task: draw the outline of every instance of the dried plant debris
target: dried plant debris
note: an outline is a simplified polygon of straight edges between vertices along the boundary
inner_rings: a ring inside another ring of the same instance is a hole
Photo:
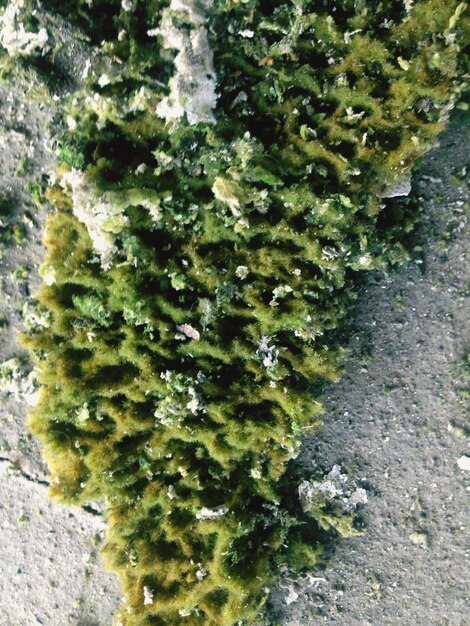
[[[83,87],[63,99],[64,130],[56,177],[46,194],[55,211],[49,215],[45,237],[47,252],[34,320],[24,342],[34,355],[41,391],[29,425],[43,441],[51,473],[51,495],[71,504],[102,497],[107,504],[108,538],[104,550],[109,566],[120,575],[125,598],[116,625],[224,626],[254,623],[261,613],[273,578],[286,563],[298,572],[317,562],[322,549],[303,532],[305,515],[316,518],[319,531],[355,532],[351,516],[366,494],[348,487],[345,476],[337,467],[323,480],[304,483],[288,495],[281,485],[287,462],[298,454],[302,432],[317,425],[322,384],[338,378],[342,352],[331,339],[355,297],[351,279],[355,273],[407,258],[397,236],[416,219],[413,206],[396,214],[392,197],[408,193],[412,164],[432,146],[465,86],[469,25],[467,4],[452,0],[391,1],[348,0],[236,1],[45,0],[41,10],[65,14],[82,29],[94,54],[82,71]],[[34,28],[34,1],[6,5],[2,18],[2,44],[21,64],[25,54],[45,54],[49,39]]]
[[[362,533],[354,525],[355,518],[354,513],[357,508],[367,503],[367,491],[363,488],[352,485],[347,475],[343,473],[339,465],[335,465],[329,473],[321,480],[302,481],[298,488],[302,508],[316,519],[321,528],[325,530],[335,529],[340,535],[346,537]]]

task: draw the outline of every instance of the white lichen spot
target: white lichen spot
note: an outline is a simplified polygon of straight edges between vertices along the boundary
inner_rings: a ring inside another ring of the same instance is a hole
[[[233,110],[238,104],[242,104],[248,100],[248,94],[244,91],[240,91],[234,99],[231,105],[230,104],[230,109]]]
[[[325,246],[322,250],[322,259],[326,261],[330,261],[338,258],[339,257],[339,253],[338,252],[334,247],[330,246]]]
[[[287,605],[290,605],[299,599],[304,594],[312,588],[316,589],[321,583],[326,583],[327,581],[325,578],[313,576],[315,575],[309,573],[304,577],[299,577],[295,579],[288,579],[288,585],[281,585],[281,589],[286,589],[287,591],[282,601]],[[268,593],[269,589],[265,592]]]
[[[204,507],[196,514],[196,519],[201,520],[207,520],[214,519],[220,517],[224,515],[229,511],[228,507],[222,505],[216,508],[211,509]]]
[[[359,33],[362,32],[362,29],[357,29],[353,31],[346,31],[344,34],[344,40],[346,44],[352,43],[351,42],[351,41],[354,35]]]
[[[294,331],[294,335],[302,340],[307,342],[311,342],[315,340],[319,336],[323,334],[322,330],[318,327],[315,326],[311,323],[312,321],[309,315],[307,320],[306,318],[307,325],[302,328],[297,329]]]
[[[26,5],[25,0],[12,0],[7,6],[0,18],[0,43],[12,57],[19,56],[25,56],[44,55],[50,50],[49,37],[47,30],[41,27],[37,33],[27,31],[21,19],[21,14]]]
[[[39,276],[41,276],[46,285],[50,286],[56,282],[56,270],[50,265],[44,262],[39,268]]]
[[[191,413],[195,414],[198,412],[200,405],[199,398],[196,391],[193,386],[188,388],[188,393],[191,398],[191,400],[186,404],[186,408],[191,411]]]
[[[180,608],[178,611],[179,615],[182,617],[187,617],[191,615],[191,611],[187,609]]]
[[[137,90],[129,97],[127,107],[127,111],[131,113],[138,112],[143,112],[147,110],[148,106],[148,100],[152,97],[152,93],[147,87],[143,86]]]
[[[347,107],[346,110],[346,121],[352,124],[362,119],[366,113],[365,111],[359,111],[358,113],[354,113],[354,109],[351,107]]]
[[[161,36],[163,47],[178,51],[174,61],[176,72],[169,81],[170,93],[158,105],[156,109],[157,115],[168,121],[175,121],[186,115],[189,124],[193,125],[200,122],[215,123],[214,111],[217,102],[216,81],[212,51],[209,44],[207,30],[204,25],[206,21],[206,11],[211,4],[211,0],[171,0],[170,6],[163,11],[160,26],[147,32],[149,36]],[[181,18],[187,21],[189,28],[180,25]]]
[[[37,382],[37,378],[35,370],[28,372],[20,359],[16,358],[12,358],[0,364],[0,395],[3,394],[11,396],[17,401],[22,402],[26,402],[30,407],[34,407],[38,400],[38,396],[39,392]]]
[[[397,61],[399,65],[404,71],[408,71],[410,68],[410,63],[406,60],[399,56],[397,59]]]
[[[426,533],[422,532],[414,532],[409,535],[410,539],[414,545],[424,548],[428,548],[428,537]]]
[[[207,575],[208,574],[207,570],[202,567],[200,567],[196,572],[196,577],[198,581],[202,581]]]
[[[91,63],[91,59],[87,59],[84,66],[81,76],[84,81],[88,76],[92,65]]]
[[[98,85],[102,88],[110,84],[112,82],[107,74],[103,74],[99,77],[98,81]]]
[[[77,123],[76,119],[72,116],[71,115],[67,115],[65,119],[67,126],[70,130],[75,130],[77,127]]]
[[[88,405],[86,402],[77,412],[77,416],[76,418],[78,423],[82,424],[86,422],[90,417],[90,413],[89,410]]]
[[[154,598],[153,592],[146,586],[143,587],[144,601],[144,605],[149,605],[153,604]]]
[[[289,605],[293,603],[299,598],[299,594],[292,588],[291,587],[288,591],[288,592],[284,598],[285,605]]]
[[[235,271],[236,276],[242,280],[243,280],[247,277],[249,272],[247,266],[240,265],[239,267],[238,265]]]
[[[142,174],[146,171],[148,166],[144,163],[140,163],[135,170],[135,174],[138,175]]]
[[[364,269],[368,269],[372,267],[373,261],[372,256],[368,254],[364,255],[359,256],[359,263],[360,267]]]
[[[234,232],[238,233],[248,229],[250,228],[249,221],[246,219],[242,219],[242,218],[238,220],[237,221],[234,227]]]
[[[368,500],[366,491],[362,488],[356,488],[348,483],[348,476],[342,472],[340,465],[334,465],[331,471],[321,481],[303,481],[298,488],[299,495],[303,510],[307,512],[311,511],[313,506],[319,501],[326,502],[334,502],[345,513],[349,513],[353,511],[360,505],[366,504]]]
[[[62,185],[71,187],[72,191],[73,211],[76,217],[86,226],[95,250],[100,256],[103,269],[109,269],[114,255],[117,250],[116,243],[116,235],[122,231],[127,224],[128,218],[123,213],[123,208],[105,200],[105,194],[100,194],[93,183],[80,171],[73,169],[62,178]]]
[[[216,199],[228,206],[235,217],[239,217],[241,213],[240,209],[242,193],[240,187],[237,182],[226,178],[217,177],[213,183],[212,190]]]
[[[203,402],[196,390],[199,381],[168,370],[159,375],[166,383],[167,391],[164,396],[158,402],[154,415],[157,419],[157,423],[165,426],[174,427],[178,427],[188,415],[188,411],[195,414],[203,410]]]
[[[273,297],[270,302],[269,304],[274,307],[278,306],[278,304],[277,300],[284,297],[293,292],[293,288],[288,285],[280,285],[273,290]]]
[[[465,471],[470,471],[470,457],[466,456],[467,455],[462,455],[457,461],[457,466],[458,464],[459,468]]]
[[[414,0],[404,0],[404,4],[405,10],[407,14],[410,14],[413,7]]]
[[[262,336],[259,342],[258,347],[256,354],[257,357],[262,360],[263,366],[269,369],[275,368],[278,362],[279,351],[274,344],[270,345],[272,338],[268,336]]]
[[[51,318],[50,311],[41,309],[37,302],[30,302],[26,301],[23,306],[22,313],[25,326],[27,330],[39,330],[50,327],[50,320]]]
[[[72,169],[61,178],[61,185],[65,188],[70,188],[72,195],[72,207],[74,215],[86,226],[94,248],[100,258],[103,269],[109,269],[117,250],[117,241],[118,237],[126,227],[129,221],[125,211],[130,206],[141,206],[148,210],[153,220],[157,223],[161,222],[160,199],[155,191],[148,189],[132,189],[100,192],[94,181],[78,170]]]

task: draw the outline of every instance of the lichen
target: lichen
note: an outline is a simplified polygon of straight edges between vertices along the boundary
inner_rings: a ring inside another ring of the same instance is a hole
[[[343,536],[353,536],[361,533],[354,525],[355,518],[354,513],[358,507],[366,504],[368,500],[366,490],[361,487],[357,487],[349,481],[348,476],[342,472],[340,465],[335,465],[327,475],[321,480],[302,481],[298,488],[300,500],[303,510],[314,517],[322,529],[327,530],[333,529]]]
[[[207,20],[207,9],[212,5],[212,0],[191,1],[171,0],[169,7],[162,12],[162,18],[159,27],[148,31],[149,36],[161,36],[163,49],[178,50],[174,62],[176,71],[169,82],[170,94],[161,100],[156,109],[157,115],[168,121],[176,120],[186,115],[188,123],[192,125],[202,122],[215,123],[214,110],[217,98],[215,72],[213,64],[213,56],[208,39],[208,33],[204,25]],[[185,19],[189,25],[189,30],[177,22]]]
[[[8,54],[13,57],[17,56],[21,56],[25,57],[39,55],[45,55],[51,48],[51,44],[49,35],[47,31],[43,26],[37,32],[25,29],[25,21],[31,20],[32,14],[29,3],[25,0],[11,0],[5,8],[3,12],[0,16],[0,45],[7,50]]]
[[[71,197],[74,216],[85,225],[94,247],[100,258],[103,269],[109,268],[117,251],[116,242],[117,236],[123,234],[129,219],[124,211],[130,206],[141,206],[148,210],[153,221],[158,225],[161,219],[160,208],[160,199],[157,193],[148,189],[130,189],[115,191],[102,191],[80,171],[73,169],[64,174],[60,182],[63,187],[71,189]],[[46,283],[55,281],[55,270],[51,267],[43,277]]]
[[[28,371],[21,359],[17,358],[12,358],[0,363],[0,395],[13,397],[17,401],[25,402],[29,407],[34,407],[38,398],[38,388],[36,380],[36,372],[33,370]]]

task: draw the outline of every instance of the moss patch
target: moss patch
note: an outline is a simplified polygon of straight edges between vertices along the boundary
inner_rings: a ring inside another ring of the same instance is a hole
[[[404,258],[389,222],[382,219],[388,203],[381,198],[434,142],[463,86],[459,77],[466,62],[462,50],[468,43],[468,17],[463,3],[428,0],[417,2],[320,1],[268,2],[257,0],[178,4],[156,1],[131,3],[68,3],[92,41],[97,41],[93,15],[108,16],[84,88],[65,104],[69,130],[64,135],[57,183],[47,194],[57,209],[48,219],[44,273],[47,278],[37,297],[48,316],[48,325],[35,327],[24,340],[35,355],[42,394],[29,426],[43,440],[52,473],[51,493],[66,502],[81,503],[100,496],[107,501],[109,530],[105,553],[109,565],[120,574],[126,601],[116,620],[122,625],[223,626],[253,623],[266,599],[267,587],[282,559],[291,559],[299,570],[317,561],[318,549],[304,540],[297,521],[281,503],[280,481],[288,461],[297,455],[302,433],[318,424],[321,384],[338,378],[340,350],[330,340],[354,300],[353,273]],[[158,114],[167,98],[185,97],[184,85],[175,89],[175,55],[187,49],[182,44],[169,49],[161,44],[170,35],[196,38],[203,28],[212,50],[218,100],[212,114],[197,122],[187,113],[169,118]],[[335,524],[333,513],[317,502],[312,510],[322,527],[350,533],[350,519],[342,515]]]

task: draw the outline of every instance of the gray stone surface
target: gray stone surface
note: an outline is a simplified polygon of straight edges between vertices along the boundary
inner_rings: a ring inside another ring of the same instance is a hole
[[[0,226],[5,227],[12,224],[25,226],[26,237],[23,243],[19,244],[12,240],[7,243],[0,243],[0,364],[14,357],[27,358],[26,352],[18,346],[18,333],[23,330],[23,310],[29,295],[40,282],[37,273],[38,265],[43,255],[42,234],[45,218],[45,211],[39,211],[34,205],[27,190],[28,185],[52,168],[53,156],[47,127],[52,111],[49,102],[30,102],[27,96],[27,85],[19,80],[17,85],[0,83],[0,109],[2,113],[0,127]],[[10,395],[0,395],[0,457],[21,460],[27,467],[29,473],[44,477],[46,469],[41,459],[39,446],[24,426],[25,407]],[[22,286],[14,280],[14,272],[21,267],[27,268],[27,276]],[[32,367],[26,364],[26,371]]]
[[[67,509],[47,499],[47,485],[27,478],[7,462],[0,460],[0,625],[5,626],[110,626],[112,613],[120,601],[114,576],[103,571],[98,555],[98,551],[103,539],[104,523],[99,515],[94,515],[79,508]]]

